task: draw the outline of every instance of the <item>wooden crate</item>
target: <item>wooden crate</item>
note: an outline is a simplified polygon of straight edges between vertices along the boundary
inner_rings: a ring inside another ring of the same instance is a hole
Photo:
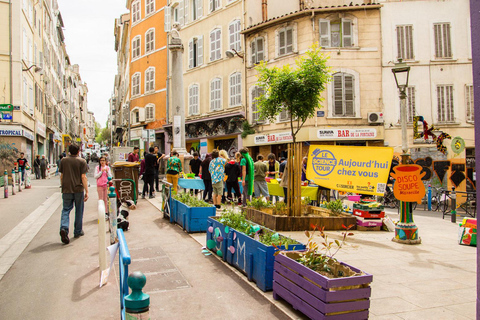
[[[356,209],[353,210],[353,215],[360,217],[367,218],[378,218],[380,219],[385,217],[385,212],[383,211],[371,211]]]
[[[342,266],[347,266],[359,275],[341,278],[328,278],[310,269],[295,261],[297,252],[283,252],[275,257],[274,272],[273,295],[276,300],[281,298],[290,303],[294,309],[298,310],[312,319],[367,319],[370,302],[371,289],[369,285],[373,281],[373,276],[362,272],[358,269],[343,263]]]
[[[382,226],[361,226],[357,225],[357,230],[360,231],[381,231]]]

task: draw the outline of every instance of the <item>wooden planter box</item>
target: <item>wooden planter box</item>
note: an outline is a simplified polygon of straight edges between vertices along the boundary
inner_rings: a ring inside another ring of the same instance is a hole
[[[170,223],[176,223],[183,227],[184,230],[190,233],[193,232],[205,232],[207,229],[207,221],[208,217],[216,215],[216,209],[214,206],[206,207],[190,207],[172,198],[171,197],[171,202]]]
[[[320,227],[324,226],[326,230],[343,230],[342,224],[346,226],[353,224],[356,225],[356,218],[353,216],[333,216],[329,217],[307,216],[296,217],[281,215],[270,215],[252,208],[244,208],[243,211],[245,212],[246,218],[256,223],[264,226],[267,228],[278,231],[301,231],[310,230],[312,224]]]
[[[247,275],[248,280],[255,282],[262,291],[268,291],[273,289],[273,269],[275,248],[272,246],[268,246],[254,239],[243,233],[231,228],[227,228],[214,217],[208,219],[208,226],[213,228],[208,228],[206,233],[207,241],[214,240],[216,244],[215,248],[211,249],[225,261]],[[306,247],[300,243],[296,245],[289,245],[289,250],[300,250]],[[281,248],[286,249],[282,246]]]
[[[312,319],[367,319],[370,302],[371,289],[369,285],[373,281],[373,276],[365,273],[356,276],[340,278],[328,278],[308,268],[294,260],[299,256],[299,252],[283,252],[275,257],[274,272],[273,297],[277,300],[281,298],[288,302],[297,310],[303,313]],[[363,273],[358,269],[340,262],[341,266],[347,266],[357,273]]]

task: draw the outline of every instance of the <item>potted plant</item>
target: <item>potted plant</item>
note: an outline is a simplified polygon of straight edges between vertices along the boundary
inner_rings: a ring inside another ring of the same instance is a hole
[[[284,236],[274,231],[253,223],[245,218],[244,213],[237,213],[232,210],[228,210],[219,217],[212,217],[208,218],[207,238],[207,248],[215,253],[225,261],[246,274],[250,281],[254,281],[261,290],[265,291],[272,290],[273,280],[273,269],[275,248],[280,248],[283,250],[300,250],[305,248],[304,245],[293,239]]]
[[[313,227],[313,232],[306,231],[308,242],[304,251],[285,251],[279,248],[275,255],[273,293],[275,299],[282,298],[291,304],[296,309],[313,319],[329,319],[332,314],[343,314],[337,319],[367,319],[370,302],[371,289],[369,285],[373,281],[373,276],[345,263],[336,260],[334,256],[342,247],[348,236],[354,235],[348,231],[355,226],[351,225],[345,228],[342,241],[330,241],[322,228]],[[321,245],[314,241],[315,230],[319,230],[322,241]]]
[[[250,201],[247,201],[247,207],[250,207],[255,209],[269,214],[273,214],[274,210],[272,203],[269,201],[265,201],[261,198],[254,198]]]
[[[180,193],[171,198],[171,203],[170,222],[179,224],[186,232],[205,232],[207,228],[207,217],[216,215],[216,207],[187,193]]]

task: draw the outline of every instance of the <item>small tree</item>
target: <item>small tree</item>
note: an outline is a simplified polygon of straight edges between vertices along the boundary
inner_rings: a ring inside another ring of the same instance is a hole
[[[13,163],[17,160],[18,150],[10,144],[3,140],[0,140],[0,161],[2,162],[3,166],[2,174],[3,176],[3,172],[10,166],[13,166]]]
[[[330,79],[329,67],[327,65],[327,58],[323,56],[317,44],[313,44],[309,49],[305,55],[296,60],[296,69],[287,64],[281,68],[276,67],[268,68],[266,62],[262,62],[256,69],[258,72],[258,85],[264,89],[264,94],[257,98],[259,118],[275,121],[277,116],[283,111],[286,111],[290,118],[290,127],[293,140],[293,147],[288,155],[288,160],[290,164],[289,171],[295,169],[299,172],[300,156],[295,158],[296,150],[301,150],[301,146],[296,146],[296,136],[307,120],[315,115],[316,109],[321,107],[321,103],[323,99],[321,95]],[[289,204],[294,201],[294,205],[301,206],[299,199],[297,194],[300,188],[299,182],[294,188],[293,179],[289,178]],[[293,165],[293,158],[297,165]],[[288,177],[293,177],[290,173]]]

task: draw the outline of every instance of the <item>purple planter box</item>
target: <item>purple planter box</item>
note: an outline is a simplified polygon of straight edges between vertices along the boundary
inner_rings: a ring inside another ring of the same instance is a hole
[[[328,278],[310,269],[281,253],[275,257],[274,271],[273,296],[277,300],[281,298],[288,302],[297,310],[303,313],[312,319],[327,319],[331,320],[350,319],[367,319],[370,302],[371,289],[368,284],[373,281],[373,276],[369,274],[358,276],[339,278]],[[350,267],[355,272],[361,272],[360,270],[341,262],[342,265]],[[335,289],[340,287],[353,287],[352,289],[344,288],[340,290]],[[295,254],[295,252],[289,252],[288,255]]]
[[[357,224],[358,226],[369,227],[375,227],[380,226],[380,228],[383,224],[382,219],[366,219],[358,217],[356,217],[357,219]]]

